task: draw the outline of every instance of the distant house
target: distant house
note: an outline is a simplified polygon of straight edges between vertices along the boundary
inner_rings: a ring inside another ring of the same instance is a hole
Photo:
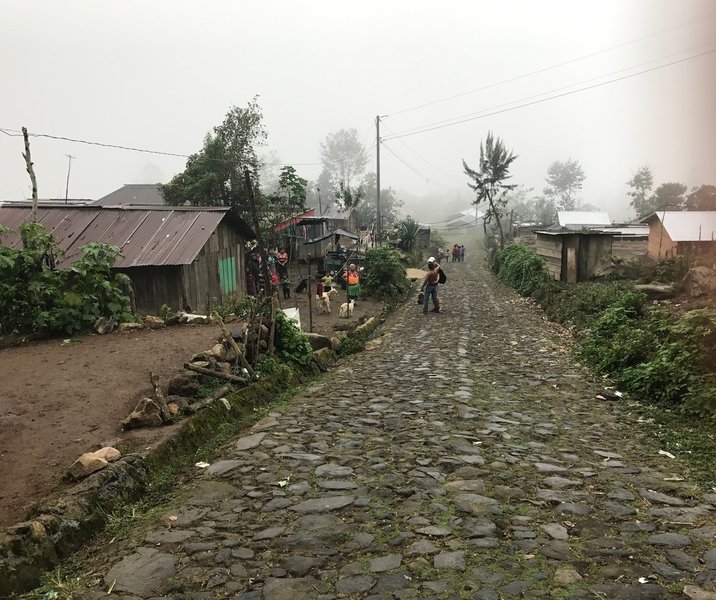
[[[99,206],[42,207],[38,210],[37,219],[54,238],[64,257],[57,267],[66,267],[81,256],[81,247],[90,242],[108,243],[119,247],[122,253],[113,270],[125,273],[131,278],[136,310],[140,313],[157,314],[164,303],[172,308],[206,312],[212,304],[225,302],[229,295],[245,293],[244,242],[254,238],[252,230],[242,219],[225,208],[163,207],[147,208],[108,208]],[[14,230],[29,219],[31,206],[0,206],[0,224]],[[0,244],[18,248],[21,244],[19,233],[0,235]]]
[[[596,227],[607,227],[612,224],[611,220],[607,212],[601,211],[558,211],[558,226],[573,230],[588,229],[592,229]]]
[[[341,209],[338,205],[334,204],[323,211],[320,216],[326,219],[326,227],[328,231],[339,229],[355,233],[358,232],[357,220],[354,208]]]
[[[92,204],[98,206],[162,206],[165,204],[161,191],[161,184],[157,183],[153,184],[125,184],[120,188],[96,200]]]
[[[641,222],[649,225],[648,254],[657,259],[662,258],[686,255],[692,256],[716,252],[716,211],[658,211],[644,218]]]
[[[452,215],[441,221],[437,221],[432,224],[433,229],[437,231],[452,233],[461,233],[474,232],[476,224],[484,218],[485,212],[478,210],[475,206]]]

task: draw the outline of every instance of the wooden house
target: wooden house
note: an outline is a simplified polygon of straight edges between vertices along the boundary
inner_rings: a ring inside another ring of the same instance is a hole
[[[696,256],[706,254],[716,253],[716,211],[658,211],[644,218],[641,222],[649,226],[648,253],[651,257],[658,259],[679,256]]]
[[[244,243],[254,237],[251,227],[227,208],[163,207],[124,208],[95,206],[39,207],[37,219],[54,238],[57,245],[64,255],[57,268],[66,268],[81,256],[81,249],[86,243],[95,242],[116,245],[122,253],[113,270],[128,274],[132,282],[136,310],[141,314],[157,314],[164,303],[175,310],[183,309],[204,313],[213,305],[224,302],[230,295],[246,293]],[[31,206],[0,206],[0,224],[15,231],[0,236],[0,244],[18,248],[22,243],[16,228],[29,221]]]

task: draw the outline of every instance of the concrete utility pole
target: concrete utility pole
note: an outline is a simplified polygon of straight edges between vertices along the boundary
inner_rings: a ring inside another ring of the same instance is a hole
[[[380,195],[381,191],[380,184],[380,142],[381,144],[380,135],[380,117],[378,114],[376,117],[376,183],[377,187],[376,194],[376,228],[375,241],[379,239],[381,231],[381,218]]]
[[[319,217],[322,216],[322,209],[320,193],[320,189],[317,185],[316,189],[318,202],[319,213]]]
[[[68,193],[70,176],[71,164],[72,159],[73,159],[77,158],[71,155],[67,154],[66,155],[64,155],[68,157],[68,169],[67,174],[66,187],[65,204],[67,204],[68,200]]]

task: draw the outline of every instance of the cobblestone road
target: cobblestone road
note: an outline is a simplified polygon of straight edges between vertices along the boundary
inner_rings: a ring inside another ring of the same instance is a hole
[[[240,438],[164,510],[155,528],[114,549],[106,548],[109,563],[87,598],[235,598],[243,600],[465,598],[488,600],[503,598],[716,598],[716,495],[689,482],[682,463],[658,453],[658,445],[641,434],[635,417],[622,417],[613,405],[591,399],[600,388],[570,359],[554,326],[493,278],[480,263],[446,264],[445,313],[423,316],[417,304],[408,304],[393,315],[371,350],[347,359],[289,404],[268,416]]]

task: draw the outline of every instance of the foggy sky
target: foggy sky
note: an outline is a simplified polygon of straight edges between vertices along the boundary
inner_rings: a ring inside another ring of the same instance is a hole
[[[716,6],[707,0],[509,1],[504,2],[397,0],[196,1],[4,0],[0,6],[0,128],[19,130],[23,125],[33,132],[183,154],[197,152],[206,133],[221,122],[230,105],[243,106],[258,94],[269,136],[264,154],[277,162],[294,164],[302,177],[315,180],[320,170],[320,143],[335,130],[355,128],[371,154],[370,170],[375,171],[375,115],[383,115],[382,138],[449,119],[498,110],[617,78],[716,49]],[[406,211],[429,221],[472,201],[460,160],[476,164],[481,140],[492,129],[519,158],[512,164],[513,181],[542,191],[548,165],[556,160],[579,160],[587,176],[581,198],[620,219],[630,216],[625,182],[640,165],[650,165],[657,184],[677,180],[690,186],[716,182],[716,52],[617,82],[499,114],[386,142],[381,151],[382,187],[391,187],[411,198],[430,197],[429,205],[406,204]],[[99,198],[126,183],[165,182],[184,167],[185,159],[109,149],[42,138],[30,139],[40,197],[64,197],[69,153],[73,156],[69,195],[75,198]],[[30,198],[30,184],[21,155],[23,138],[0,134],[0,199]],[[526,77],[519,76],[595,53],[591,57]]]

